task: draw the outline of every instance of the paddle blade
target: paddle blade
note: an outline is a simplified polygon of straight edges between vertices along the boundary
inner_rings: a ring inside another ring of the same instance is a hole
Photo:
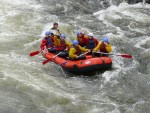
[[[125,58],[132,58],[134,57],[128,54],[120,54],[122,55],[117,55]]]
[[[45,60],[42,64],[44,65],[52,60],[53,59],[49,59]]]
[[[30,57],[34,56],[40,53],[40,51],[34,51],[36,52],[31,52],[30,55]]]

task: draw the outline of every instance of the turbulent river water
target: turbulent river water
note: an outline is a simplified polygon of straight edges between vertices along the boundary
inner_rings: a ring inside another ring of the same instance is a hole
[[[103,1],[101,0],[1,0],[0,3],[0,113],[150,113],[150,5],[141,3],[130,5],[120,0]],[[95,75],[91,77],[76,76],[70,77],[58,66],[53,63],[49,63],[43,66],[42,61],[44,60],[41,55],[30,58],[29,53],[33,51],[39,50],[39,45],[43,36],[45,31],[51,28],[53,22],[59,22],[60,31],[67,34],[67,40],[70,41],[74,39],[76,31],[80,30],[86,33],[93,32],[98,39],[98,40],[102,40],[103,36],[109,37],[109,40],[113,47],[113,53],[118,54],[125,53],[133,55],[134,59],[127,59],[116,56],[111,56],[113,63],[113,69],[106,71],[103,73],[95,73]]]

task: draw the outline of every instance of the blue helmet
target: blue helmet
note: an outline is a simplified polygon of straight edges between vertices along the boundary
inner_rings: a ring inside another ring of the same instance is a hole
[[[73,40],[73,44],[76,45],[80,43],[76,40]]]
[[[66,35],[65,34],[61,34],[60,37],[66,38]]]
[[[83,32],[79,31],[76,33],[77,35],[82,34],[82,33]]]
[[[46,30],[45,35],[50,35],[51,34],[48,30],[47,32]]]
[[[106,37],[104,37],[103,40],[104,42],[108,42],[108,38]]]

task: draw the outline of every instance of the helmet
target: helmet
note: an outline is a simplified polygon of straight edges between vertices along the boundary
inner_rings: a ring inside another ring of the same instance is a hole
[[[73,44],[76,45],[79,43],[77,40],[73,40]]]
[[[104,42],[108,42],[108,38],[106,37],[104,37],[103,40]]]
[[[79,31],[76,33],[77,35],[82,34],[82,33],[83,32]]]
[[[56,22],[54,22],[53,25],[58,25],[58,23]]]
[[[66,38],[66,35],[65,34],[61,34],[60,37]]]
[[[46,31],[45,34],[46,35],[50,35],[51,34],[50,31]]]
[[[93,37],[94,36],[93,33],[89,33],[88,36]]]

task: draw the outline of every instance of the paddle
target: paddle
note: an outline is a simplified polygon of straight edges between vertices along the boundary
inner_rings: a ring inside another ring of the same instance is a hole
[[[57,54],[52,58],[48,59],[44,61],[43,62],[42,64],[44,65],[54,59],[60,54],[63,52],[60,52]]]
[[[41,51],[39,51],[40,50],[32,52],[30,54],[31,57],[39,54]],[[48,53],[48,48],[47,50],[46,46],[44,46],[44,50],[42,50],[42,51],[44,54]]]
[[[37,55],[41,52],[39,51],[35,51],[30,53],[30,57]]]
[[[124,58],[133,58],[133,56],[128,54],[117,54],[109,53],[99,52],[95,52],[98,53],[105,54],[117,56],[120,56]]]
[[[81,55],[85,55],[90,52],[86,52],[81,54],[77,57],[83,56]]]

